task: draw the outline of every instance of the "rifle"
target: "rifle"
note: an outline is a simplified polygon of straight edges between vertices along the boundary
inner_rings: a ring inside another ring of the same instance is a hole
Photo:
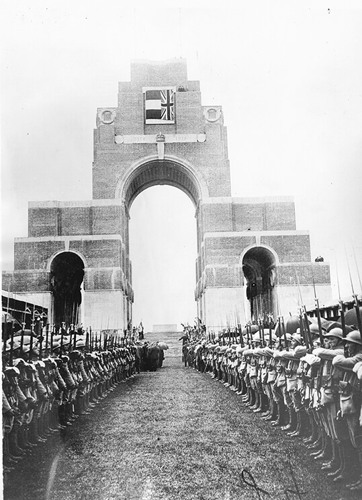
[[[309,321],[305,305],[303,305],[303,300],[301,291],[300,286],[299,277],[297,271],[295,270],[296,275],[297,285],[300,297],[301,308],[301,312],[303,316],[305,323],[305,328],[306,326],[308,340],[309,348],[310,352],[311,352],[313,348],[313,344],[309,325]],[[303,321],[301,321],[301,327],[302,329],[302,325]]]
[[[314,278],[314,274],[312,278],[313,282],[313,285],[315,301],[316,308],[317,314],[318,325],[320,344],[322,348],[324,344],[322,330],[321,318],[319,306],[319,301],[316,294],[316,290]]]
[[[289,351],[289,347],[287,343],[286,330],[285,326],[284,319],[285,318],[281,317],[281,323],[282,329],[284,340],[284,344],[287,351]]]
[[[46,350],[47,355],[49,352],[49,325],[50,324],[46,323],[46,344],[45,342]]]
[[[359,330],[361,338],[361,342],[362,340],[362,322],[358,300],[358,297],[354,290],[353,283],[351,275],[349,263],[347,257],[347,263],[349,275],[351,286],[352,292],[352,296],[354,300],[354,306],[356,314],[358,330]]]
[[[63,354],[63,350],[64,338],[63,329],[64,331],[63,324],[65,328],[65,323],[63,322],[61,326],[61,346],[60,344],[61,349],[60,350],[61,354]]]
[[[42,352],[43,334],[43,322],[41,319],[40,324],[40,335],[39,342],[40,340],[39,349],[39,358],[41,361],[42,357]]]
[[[14,321],[12,321],[11,326],[10,343],[10,352],[9,365],[12,366],[13,366],[13,359],[14,341]]]
[[[269,347],[272,348],[272,324],[273,326],[272,320],[272,316],[270,313],[268,322],[269,332]]]
[[[341,325],[343,333],[343,338],[345,338],[347,334],[346,332],[344,304],[343,300],[341,299],[340,288],[339,278],[338,271],[337,262],[336,265],[337,285],[338,291],[339,301],[339,309],[341,321]]]
[[[24,333],[26,326],[26,319],[27,301],[25,304],[25,308],[24,312],[22,326],[21,339],[20,350],[22,356],[24,351],[23,345],[24,347]]]
[[[29,361],[31,361],[31,357],[33,345],[33,334],[35,334],[35,329],[34,331],[35,323],[35,312],[33,308],[33,314],[31,326],[30,344],[29,355]]]
[[[311,345],[309,344],[309,340],[303,324],[302,308],[299,308],[299,319],[301,335],[304,341],[304,343],[307,348],[308,352],[311,352]]]
[[[21,338],[20,349],[21,355],[23,355],[24,349],[23,350],[24,342],[24,327],[21,332]],[[23,324],[25,324],[24,322]]]
[[[77,337],[76,325],[73,325],[74,329],[74,337],[73,348],[75,351],[76,347],[76,335]]]
[[[73,325],[71,324],[68,331],[69,333],[69,345],[68,350],[69,352],[72,350],[73,342],[72,344],[73,336],[73,332],[72,327]]]

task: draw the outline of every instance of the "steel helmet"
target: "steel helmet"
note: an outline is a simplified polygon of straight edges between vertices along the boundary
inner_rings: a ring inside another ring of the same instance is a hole
[[[346,336],[345,341],[357,344],[362,345],[361,335],[359,331],[358,330],[354,330],[351,332]]]
[[[333,328],[329,331],[323,334],[324,337],[335,337],[341,339],[343,339],[343,331],[340,327],[337,327]]]

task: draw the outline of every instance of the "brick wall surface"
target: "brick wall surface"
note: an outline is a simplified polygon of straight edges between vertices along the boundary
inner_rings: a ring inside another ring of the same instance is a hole
[[[265,203],[265,212],[266,230],[296,230],[295,207],[294,202],[274,202],[272,203]]]
[[[243,231],[250,230],[254,231],[291,230],[296,230],[295,219],[295,210],[293,202],[286,202],[244,203],[240,203],[233,201],[233,227],[235,231]]]
[[[50,273],[46,271],[38,270],[30,270],[28,271],[15,271],[12,273],[2,273],[2,288],[5,290],[9,290],[13,292],[44,292],[50,290]]]
[[[70,241],[69,246],[70,251],[74,250],[80,252],[86,259],[88,267],[120,267],[121,263],[121,241],[119,240],[99,239],[101,240],[84,240]]]
[[[310,262],[311,258],[310,253],[310,240],[309,235],[300,235],[296,234],[294,235],[279,235],[261,236],[261,243],[272,247],[278,255],[280,262]]]
[[[15,270],[40,269],[46,269],[48,264],[48,259],[55,253],[65,250],[64,241],[59,241],[49,240],[47,241],[29,241],[15,242],[14,248],[15,252],[14,267]]]
[[[105,234],[122,234],[122,207],[115,205],[117,206],[96,207],[92,207],[92,234],[96,235]]]
[[[103,268],[93,269],[91,268],[86,270],[84,278],[84,289],[88,291],[95,290],[122,290],[121,277],[121,270],[117,268],[113,268],[101,269]]]
[[[202,220],[202,227],[204,233],[208,232],[225,231],[232,231],[232,213],[231,204],[226,203],[205,204],[201,208]]]
[[[216,264],[222,264],[235,265],[239,264],[241,252],[247,247],[255,243],[255,236],[245,237],[242,236],[238,237],[228,237],[219,235],[221,237],[205,237],[205,248],[206,260],[205,265]]]
[[[65,207],[59,210],[59,235],[84,235],[91,234],[92,226],[91,211],[89,207],[73,207],[69,208]]]
[[[318,284],[326,285],[330,284],[330,268],[328,264],[318,263],[305,263],[303,264],[277,266],[277,280],[279,285],[297,285],[299,279],[300,285],[309,285],[313,283]]]
[[[234,266],[230,267],[226,266],[222,266],[218,267],[207,267],[205,271],[205,287],[238,287],[242,286],[243,281],[241,269],[239,266]]]
[[[56,208],[37,208],[35,209],[29,209],[28,214],[28,235],[31,237],[56,236],[58,233],[58,225],[57,221],[58,209]]]

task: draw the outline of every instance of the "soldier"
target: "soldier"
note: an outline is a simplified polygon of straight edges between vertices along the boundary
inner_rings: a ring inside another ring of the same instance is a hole
[[[347,356],[343,355],[338,355],[332,360],[333,366],[343,370],[343,379],[339,381],[340,395],[340,409],[339,414],[347,424],[348,434],[348,439],[343,435],[343,439],[341,445],[341,469],[339,475],[334,478],[334,480],[350,479],[349,488],[353,490],[362,490],[361,478],[362,464],[362,451],[361,447],[362,435],[362,429],[359,422],[362,396],[356,373],[352,371],[356,364],[362,361],[362,345],[361,334],[357,329],[347,334],[345,339]]]
[[[317,356],[321,359],[319,388],[320,392],[320,406],[319,413],[322,425],[322,440],[324,440],[320,454],[315,456],[316,459],[326,459],[330,455],[329,459],[322,464],[322,469],[332,473],[340,468],[340,458],[338,433],[337,429],[338,425],[337,419],[338,397],[338,380],[341,374],[340,370],[333,368],[332,362],[335,357],[344,353],[343,344],[343,330],[340,328],[334,328],[324,333],[324,347],[319,347],[313,350],[313,354]]]

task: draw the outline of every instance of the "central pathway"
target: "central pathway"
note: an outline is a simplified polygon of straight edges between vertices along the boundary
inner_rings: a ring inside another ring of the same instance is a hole
[[[194,500],[230,500],[266,498],[277,499],[281,498],[326,499],[355,498],[343,488],[336,486],[321,473],[316,463],[312,461],[299,440],[289,438],[281,431],[272,427],[243,406],[239,397],[206,374],[202,374],[193,369],[183,367],[180,358],[168,357],[167,352],[164,367],[156,372],[142,373],[120,385],[87,416],[82,416],[62,435],[53,437],[20,464],[20,468],[9,476],[5,491],[5,500],[74,500]],[[302,493],[284,493],[287,489],[297,491],[298,487]],[[256,490],[253,484],[265,491]]]

